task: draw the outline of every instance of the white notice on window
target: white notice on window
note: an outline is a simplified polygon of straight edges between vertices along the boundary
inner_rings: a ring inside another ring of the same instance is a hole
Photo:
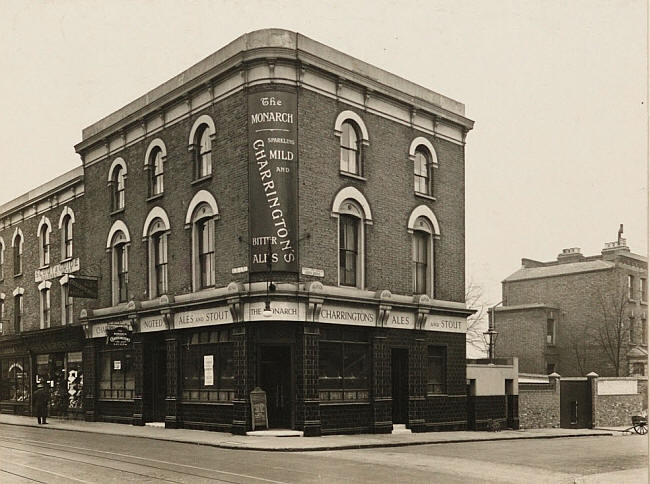
[[[213,361],[214,361],[213,355],[204,355],[204,386],[210,386],[214,385]]]

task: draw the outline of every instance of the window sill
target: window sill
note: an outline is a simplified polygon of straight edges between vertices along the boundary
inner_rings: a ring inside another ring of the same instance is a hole
[[[110,214],[108,215],[113,216],[123,213],[125,209],[124,208],[120,208],[110,212]]]
[[[361,181],[365,182],[368,180],[364,177],[350,172],[343,171],[341,170],[339,171],[340,175],[351,178]]]
[[[60,263],[65,263],[70,261],[73,260],[73,259],[72,255],[71,257],[67,257],[60,260]]]
[[[164,192],[158,194],[152,195],[146,199],[146,201],[147,203],[155,201],[162,198],[164,194]]]
[[[42,270],[46,269],[50,267],[50,266],[49,262],[48,264],[40,265],[38,269],[38,270]]]
[[[426,396],[428,398],[444,397],[448,397],[450,395],[446,393],[427,393]]]
[[[414,195],[417,197],[425,199],[432,201],[436,201],[436,198],[430,195],[418,192],[414,192]]]
[[[20,277],[24,274],[21,272],[20,273],[14,274],[13,277],[16,278]]]
[[[202,183],[212,178],[212,174],[210,174],[197,179],[196,179],[191,182],[191,185],[197,185]]]

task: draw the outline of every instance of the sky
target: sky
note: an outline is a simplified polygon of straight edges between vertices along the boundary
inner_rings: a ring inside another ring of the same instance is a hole
[[[81,140],[81,130],[211,54],[245,32],[272,27],[290,29],[466,104],[466,115],[476,122],[466,144],[466,279],[482,287],[485,304],[495,304],[501,300],[500,281],[519,268],[521,257],[553,261],[563,248],[580,247],[585,255],[599,254],[605,242],[615,241],[620,223],[632,251],[646,255],[648,228],[648,125],[647,2],[643,0],[500,0],[300,1],[198,1],[0,0],[0,204],[5,202],[81,164],[72,147]]]

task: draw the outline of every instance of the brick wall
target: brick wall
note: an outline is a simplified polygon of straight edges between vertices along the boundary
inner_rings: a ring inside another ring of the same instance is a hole
[[[594,427],[622,426],[631,427],[631,417],[634,415],[639,415],[643,410],[647,411],[648,403],[647,396],[648,386],[647,377],[641,377],[637,379],[638,393],[630,395],[598,395],[596,390],[593,396],[593,403],[592,407]],[[597,381],[603,381],[630,380],[630,378],[598,378]]]
[[[494,352],[498,356],[517,357],[519,361],[519,371],[526,373],[546,373],[544,353],[546,345],[546,330],[547,318],[545,309],[538,309],[497,311],[495,330],[499,332]]]
[[[4,261],[0,286],[0,292],[5,294],[3,334],[14,334],[14,289],[21,286],[24,290],[23,301],[23,331],[39,330],[41,315],[39,285],[35,280],[34,273],[40,266],[40,239],[38,235],[38,227],[43,215],[49,219],[52,229],[50,236],[50,268],[62,261],[62,232],[59,228],[59,222],[62,211],[68,206],[74,213],[75,222],[73,226],[73,258],[80,258],[80,273],[87,274],[94,273],[87,263],[86,248],[83,242],[86,235],[84,228],[85,216],[85,201],[83,196],[56,206],[35,216],[24,219],[23,221],[0,230],[0,236],[4,243]],[[62,326],[62,302],[61,287],[58,277],[50,280],[50,327]],[[22,273],[14,277],[14,249],[12,245],[13,235],[18,227],[23,235]],[[86,307],[89,300],[75,298],[73,310],[73,321],[77,321],[80,311]]]
[[[435,241],[436,298],[457,301],[464,301],[464,151],[462,147],[424,134],[418,131],[307,90],[301,90],[299,96],[299,152],[300,238],[310,233],[310,238],[301,241],[301,266],[323,268],[325,275],[323,284],[337,285],[337,219],[331,217],[333,198],[343,188],[351,185],[364,194],[369,203],[374,221],[373,225],[366,225],[366,287],[372,290],[388,289],[396,293],[411,294],[413,290],[411,268],[411,238],[406,229],[409,216],[414,207],[424,204],[433,210],[440,225],[440,239]],[[338,113],[351,109],[363,119],[369,134],[369,145],[364,148],[364,181],[339,174],[340,142],[333,129]],[[416,196],[413,190],[413,162],[409,160],[408,152],[412,139],[423,135],[431,141],[437,152],[439,168],[433,170],[435,201]]]

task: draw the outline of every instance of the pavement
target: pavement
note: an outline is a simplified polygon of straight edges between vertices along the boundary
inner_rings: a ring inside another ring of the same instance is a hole
[[[135,426],[131,425],[99,422],[89,422],[48,417],[48,425],[39,425],[34,417],[0,414],[0,424],[35,427],[68,431],[115,435],[188,443],[231,449],[292,452],[356,449],[433,444],[526,439],[545,439],[595,436],[630,435],[624,428],[598,429],[542,429],[506,430],[498,432],[476,431],[468,431],[380,434],[332,435],[316,437],[293,436],[297,433],[287,433],[270,431],[243,436],[220,432],[180,429],[166,429],[160,426]]]

